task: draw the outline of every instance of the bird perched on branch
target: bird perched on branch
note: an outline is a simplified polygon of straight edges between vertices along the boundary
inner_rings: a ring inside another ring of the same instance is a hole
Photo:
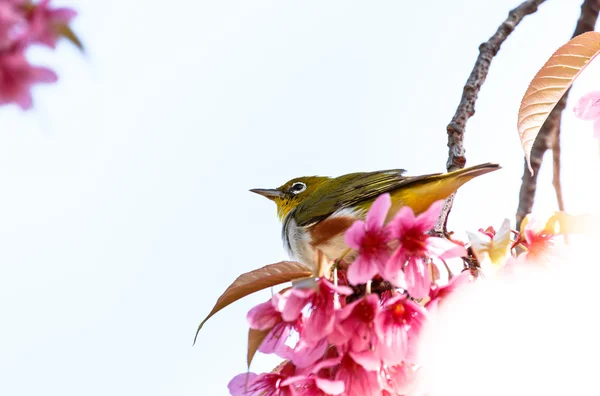
[[[335,178],[318,176],[300,177],[291,180],[276,189],[255,189],[249,190],[276,202],[278,217],[283,222],[282,235],[284,245],[292,259],[315,267],[315,248],[321,251],[331,260],[338,258],[348,250],[344,240],[344,232],[358,219],[364,219],[373,202],[380,194],[390,193],[392,204],[386,222],[392,219],[400,208],[407,205],[417,214],[426,211],[433,202],[447,198],[465,183],[476,177],[499,169],[500,165],[487,163],[447,173],[441,173],[418,176],[405,176],[405,170],[401,169],[346,174]]]

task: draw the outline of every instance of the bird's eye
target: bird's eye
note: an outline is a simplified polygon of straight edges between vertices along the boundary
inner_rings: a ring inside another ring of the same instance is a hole
[[[290,188],[290,192],[294,194],[298,194],[306,190],[307,186],[305,183],[301,182],[295,182]]]

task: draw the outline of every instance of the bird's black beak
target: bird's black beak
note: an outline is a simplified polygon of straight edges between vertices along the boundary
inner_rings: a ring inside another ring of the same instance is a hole
[[[284,194],[279,190],[275,189],[251,189],[250,191],[265,197],[272,200],[273,199],[279,197],[280,197]]]

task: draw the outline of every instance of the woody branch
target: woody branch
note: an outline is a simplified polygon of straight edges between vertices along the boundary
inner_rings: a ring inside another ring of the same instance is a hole
[[[542,165],[543,157],[547,150],[552,150],[553,156],[553,185],[555,189],[560,212],[564,210],[564,205],[562,193],[560,173],[560,128],[562,112],[565,109],[569,90],[564,95],[554,108],[543,125],[533,145],[530,158],[533,175],[530,172],[525,162],[516,218],[517,230],[525,216],[531,212],[533,207],[537,183],[538,172]],[[584,0],[581,9],[581,13],[574,32],[573,37],[577,36],[588,31],[594,30],[600,10],[600,0]]]
[[[546,0],[527,0],[514,9],[510,11],[507,18],[498,28],[488,41],[481,44],[479,48],[479,54],[472,71],[463,89],[463,93],[457,109],[451,121],[447,127],[449,155],[446,167],[448,172],[463,168],[466,163],[465,150],[463,142],[466,124],[469,118],[475,114],[475,102],[479,92],[487,76],[492,59],[498,52],[502,44],[514,30],[524,17],[537,11],[538,6]],[[436,233],[445,235],[448,215],[452,207],[454,194],[447,199],[441,212],[435,229]]]

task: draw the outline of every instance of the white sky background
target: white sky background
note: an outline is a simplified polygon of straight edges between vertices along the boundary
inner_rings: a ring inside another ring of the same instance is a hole
[[[245,370],[246,311],[271,296],[267,290],[223,310],[206,324],[195,347],[191,346],[195,329],[217,298],[239,273],[285,259],[273,203],[248,192],[248,188],[277,186],[298,175],[337,175],[357,171],[404,168],[414,175],[444,170],[447,154],[445,127],[454,113],[481,42],[486,41],[518,1],[359,2],[195,1],[146,2],[129,0],[61,2],[76,5],[81,14],[74,26],[89,50],[86,58],[64,43],[55,55],[39,50],[31,58],[54,66],[60,75],[60,84],[35,90],[35,110],[24,114],[15,108],[0,108],[0,395],[226,395],[229,378]],[[517,109],[530,80],[555,49],[570,38],[579,14],[580,1],[552,0],[524,20],[496,56],[476,106],[477,114],[468,123],[465,141],[469,166],[493,160],[505,169],[470,182],[458,195],[449,224],[454,231],[500,224],[504,217],[514,219],[523,164],[516,128]],[[592,123],[579,121],[567,110],[563,120],[564,185],[567,208],[576,213],[594,210],[598,192],[598,142],[592,138]],[[542,168],[536,208],[551,210],[555,207],[549,163]],[[585,92],[600,88],[598,64],[572,90],[568,108]],[[278,360],[261,356],[254,362],[253,371],[268,371]]]

